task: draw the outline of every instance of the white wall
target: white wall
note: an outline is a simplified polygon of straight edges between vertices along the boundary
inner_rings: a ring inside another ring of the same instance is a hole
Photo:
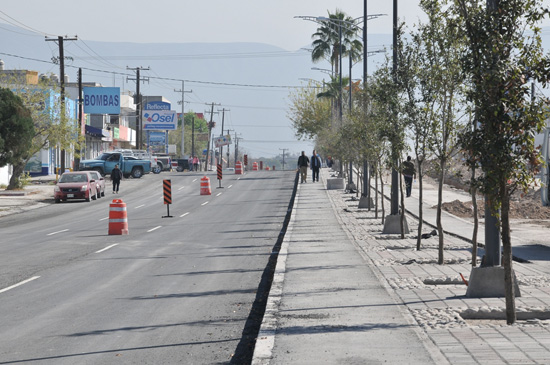
[[[11,177],[11,165],[10,165],[0,168],[0,185],[8,185],[10,177]]]

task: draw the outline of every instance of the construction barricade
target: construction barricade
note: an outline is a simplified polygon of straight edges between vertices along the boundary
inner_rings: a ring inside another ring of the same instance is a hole
[[[253,169],[251,170],[255,171],[258,171],[258,164],[257,162],[253,162]]]
[[[127,215],[127,211],[126,204],[120,199],[114,199],[110,205],[109,214],[109,220],[108,235],[125,235],[129,234]]]
[[[200,195],[211,195],[211,191],[210,180],[208,177],[204,176],[205,177],[201,178],[200,191]]]
[[[239,161],[238,160],[235,164],[235,174],[243,174],[243,167],[241,162]]]

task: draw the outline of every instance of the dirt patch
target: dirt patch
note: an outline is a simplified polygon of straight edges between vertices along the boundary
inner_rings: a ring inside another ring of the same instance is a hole
[[[550,207],[546,207],[542,206],[540,199],[528,199],[530,198],[519,201],[512,201],[510,204],[510,210],[509,214],[511,219],[545,220],[550,220]],[[472,202],[462,202],[458,200],[450,202],[442,203],[442,209],[458,217],[467,218],[474,218],[473,206]],[[484,204],[483,200],[477,200],[478,210],[478,218],[484,218]]]
[[[510,219],[516,219],[539,220],[550,220],[550,207],[542,206],[540,188],[529,189],[528,193],[520,192],[516,192],[512,197],[510,204]],[[459,159],[453,159],[450,163],[445,176],[445,183],[450,186],[468,192],[471,173],[468,168],[461,163]],[[474,218],[473,205],[471,201],[467,202],[462,202],[456,199],[455,201],[443,203],[442,209],[456,216],[464,218]],[[438,177],[434,163],[428,163],[427,175],[437,181]],[[484,218],[484,204],[483,199],[478,198],[477,202],[479,218]]]

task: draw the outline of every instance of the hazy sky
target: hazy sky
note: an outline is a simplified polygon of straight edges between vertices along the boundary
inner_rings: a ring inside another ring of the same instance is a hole
[[[296,50],[310,43],[310,36],[317,26],[313,23],[293,17],[298,16],[327,16],[327,9],[333,12],[338,8],[354,18],[363,15],[363,0],[204,0],[131,0],[97,0],[91,1],[45,0],[2,0],[0,10],[0,22],[8,22],[16,25],[29,27],[51,36],[66,35],[77,35],[85,40],[109,41],[185,43],[190,42],[257,42],[271,44],[290,51]],[[392,33],[392,0],[369,0],[368,5],[368,14],[388,14],[383,17],[369,21],[369,33]],[[411,23],[415,22],[422,14],[418,7],[418,0],[400,0],[399,5],[400,17]]]
[[[206,0],[97,0],[91,1],[45,0],[0,0],[0,31],[5,41],[1,50],[7,67],[16,67],[23,60],[5,55],[14,51],[6,44],[15,28],[6,29],[4,22],[35,33],[34,37],[49,44],[52,57],[58,53],[55,45],[41,40],[43,36],[78,36],[80,40],[89,41],[146,43],[219,43],[254,42],[272,45],[292,52],[311,45],[311,36],[319,25],[295,16],[327,16],[327,11],[334,13],[337,8],[354,18],[363,16],[363,0]],[[206,102],[214,101],[230,109],[228,126],[242,133],[244,147],[254,154],[278,155],[281,148],[290,148],[290,153],[299,153],[301,149],[311,150],[310,142],[296,142],[294,132],[286,115],[289,91],[285,89],[265,89],[223,86],[199,83],[203,81],[222,81],[242,84],[243,70],[231,70],[221,75],[215,71],[198,77],[196,68],[181,67],[177,73],[168,73],[167,68],[158,65],[147,76],[159,76],[197,81],[186,83],[186,89],[193,88],[193,93],[186,95],[186,109],[202,112]],[[368,0],[368,14],[387,14],[368,22],[368,34],[392,34],[392,0]],[[319,71],[311,71],[311,66],[322,66],[304,61],[287,68],[286,77],[295,72],[294,79],[279,80],[281,85],[298,85],[303,78],[313,78],[318,81],[327,76]],[[151,95],[163,95],[175,104],[181,95],[174,91],[181,83],[152,80],[150,84],[144,85],[141,92]],[[412,29],[419,19],[426,20],[418,5],[419,0],[399,0],[399,17]],[[101,82],[108,86],[119,86],[123,88],[134,88],[133,84],[115,81],[114,76],[95,72],[93,81]],[[267,71],[249,83],[274,85],[273,81],[266,81],[270,75]],[[50,59],[32,48],[20,55],[33,58]],[[39,72],[56,72],[58,66],[39,63]],[[148,66],[148,59],[141,59],[126,60],[126,64]],[[88,61],[98,63],[94,68],[106,69],[104,61],[95,59]],[[376,44],[371,41],[370,47],[374,49],[387,48],[389,44]],[[211,63],[220,69],[226,64],[214,63],[215,60],[203,59],[204,64]],[[268,64],[269,59],[254,59],[257,65]],[[79,59],[77,66],[89,66],[85,59]],[[361,67],[359,63],[353,77],[361,75]],[[550,37],[550,31],[545,31],[542,37]],[[165,56],[164,62],[177,62]],[[67,52],[77,50],[68,46]],[[70,79],[75,80],[73,69]],[[181,64],[186,65],[182,57]]]

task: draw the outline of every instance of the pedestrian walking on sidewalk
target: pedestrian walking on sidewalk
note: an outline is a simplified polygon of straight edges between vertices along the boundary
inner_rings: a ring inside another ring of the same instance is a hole
[[[110,173],[113,186],[113,193],[117,193],[118,194],[120,183],[120,182],[122,179],[122,173],[117,164]]]
[[[312,180],[314,182],[319,181],[319,173],[321,165],[321,160],[319,156],[314,149],[311,158]]]
[[[301,179],[301,183],[306,183],[307,177],[307,171],[309,164],[309,160],[307,156],[305,154],[305,150],[304,152],[303,150],[301,155],[298,159],[297,165],[300,171]]]
[[[410,197],[412,188],[413,178],[415,179],[416,177],[416,172],[414,164],[411,160],[411,156],[407,156],[407,160],[403,162],[402,167],[402,172],[405,180],[406,190],[406,197]]]

